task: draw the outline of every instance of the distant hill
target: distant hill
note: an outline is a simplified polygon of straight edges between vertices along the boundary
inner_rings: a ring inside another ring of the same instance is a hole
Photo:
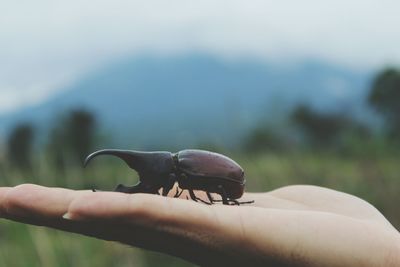
[[[78,107],[84,107],[92,111],[97,115],[103,130],[111,135],[117,144],[155,148],[167,144],[181,147],[206,142],[234,145],[247,131],[259,123],[266,121],[277,123],[285,119],[292,108],[300,103],[308,103],[321,111],[340,110],[359,117],[366,111],[363,104],[367,92],[370,74],[357,72],[318,62],[307,62],[291,65],[279,65],[253,61],[225,61],[203,55],[177,57],[147,57],[126,59],[103,68],[68,87],[59,94],[36,106],[20,110],[0,117],[0,134],[4,135],[18,121],[32,121],[42,129],[46,129],[62,112]]]

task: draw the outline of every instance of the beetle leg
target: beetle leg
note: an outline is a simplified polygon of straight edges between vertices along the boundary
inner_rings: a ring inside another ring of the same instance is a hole
[[[224,205],[228,205],[230,204],[228,200],[227,194],[225,190],[222,185],[219,185],[218,188],[220,190],[220,194],[222,198],[222,201]]]
[[[163,187],[162,190],[162,196],[167,196],[169,192],[171,189],[172,188]]]
[[[205,204],[210,205],[212,204],[210,203],[205,201],[197,197],[192,189],[188,189],[191,199],[195,201],[195,202],[199,201]]]
[[[252,201],[238,202],[238,206],[240,204],[251,204],[255,202],[253,199]]]
[[[230,205],[238,205],[238,206],[242,204],[251,204],[255,202],[254,200],[250,201],[248,201],[240,202],[234,199],[228,199],[228,200],[230,203]]]
[[[176,188],[176,192],[174,196],[174,198],[177,198],[179,194],[179,190],[177,186]]]
[[[221,185],[217,187],[220,189],[223,204],[228,205],[237,205],[246,204],[250,204],[254,203],[254,200],[250,201],[240,202],[234,199],[231,199],[227,197],[227,194],[224,188]],[[220,202],[222,200],[213,200],[216,202]]]
[[[219,186],[218,188],[219,188],[221,193],[220,194],[222,199],[214,199],[208,191],[207,194],[207,195],[212,203],[220,202],[224,202],[224,200],[222,190]],[[230,200],[230,199],[226,197],[226,201],[228,201],[223,204],[228,204],[227,202],[231,201]]]
[[[205,201],[200,198],[196,197],[196,199],[203,203],[208,205],[212,205],[212,203],[210,202]]]
[[[179,193],[177,197],[180,197],[184,191],[183,188],[180,193]]]
[[[211,204],[213,204],[215,202],[213,198],[210,193],[211,192],[206,191],[207,196]]]
[[[167,196],[169,192],[173,187],[176,181],[176,177],[175,174],[170,174],[166,183],[163,187],[162,194],[163,196]]]
[[[231,204],[232,205],[240,205],[240,203],[236,200],[232,199],[228,199],[228,200]]]
[[[135,185],[130,187],[129,186],[125,186],[122,184],[118,184],[114,191],[118,192],[129,193],[144,193],[145,191],[141,184],[139,183]]]
[[[188,189],[190,197],[191,197],[191,199],[195,201],[196,202],[197,202],[197,198],[196,195],[195,195],[193,190],[192,189]]]
[[[223,186],[219,185],[218,187],[221,191],[221,195],[223,204],[226,205],[239,205],[241,204],[237,201],[233,199],[228,198],[227,195],[226,191]]]
[[[230,204],[233,204],[231,203],[232,201],[234,205],[249,204],[251,204],[255,202],[254,200],[250,201],[239,202],[239,201],[231,199],[227,199]],[[223,202],[223,200],[217,200],[213,199],[214,202]]]
[[[182,189],[179,193],[179,189],[177,186],[176,190],[176,194],[175,192],[174,198],[179,198],[183,192],[185,190]]]
[[[91,192],[103,192],[103,190],[99,190],[94,188],[90,189],[93,191]]]

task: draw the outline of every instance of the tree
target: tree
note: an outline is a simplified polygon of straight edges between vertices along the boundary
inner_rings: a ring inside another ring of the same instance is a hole
[[[371,91],[368,98],[368,102],[379,112],[383,115],[386,121],[389,128],[389,132],[393,135],[397,135],[400,134],[400,71],[393,68],[389,68],[384,70],[378,74],[373,82]]]
[[[244,145],[244,149],[251,152],[274,151],[285,149],[284,148],[285,145],[282,138],[281,138],[275,133],[269,129],[265,127],[259,127],[252,130],[245,140]]]
[[[13,129],[9,135],[7,143],[7,158],[12,165],[25,170],[31,168],[32,164],[31,159],[34,137],[34,131],[32,126],[26,122],[22,124],[18,125]]]
[[[81,109],[71,111],[65,118],[61,119],[59,124],[57,124],[50,134],[49,148],[52,158],[58,167],[63,167],[65,160],[79,162],[81,163],[92,150],[95,144],[96,122],[95,116],[91,112]]]
[[[337,114],[321,114],[312,110],[308,106],[301,105],[295,109],[291,116],[292,121],[299,127],[301,128],[312,143],[318,145],[331,145],[337,141],[341,133],[347,128],[349,124],[349,120],[345,117],[341,115]]]
[[[95,140],[95,132],[96,125],[95,118],[93,114],[85,110],[73,110],[69,115],[66,121],[65,128],[65,141],[69,149],[71,156],[82,161],[84,160],[86,156],[90,153],[94,146]]]

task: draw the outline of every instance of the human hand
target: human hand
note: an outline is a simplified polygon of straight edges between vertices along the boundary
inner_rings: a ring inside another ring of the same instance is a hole
[[[375,208],[366,202],[351,195],[324,188],[312,186],[289,186],[265,193],[245,193],[243,200],[255,200],[254,204],[237,206],[215,205],[210,206],[187,200],[185,193],[179,199],[147,194],[125,194],[113,192],[103,192],[77,191],[60,188],[49,188],[28,184],[10,188],[0,188],[0,217],[26,223],[45,226],[127,244],[170,254],[201,265],[212,266],[394,266],[400,266],[400,234]],[[205,197],[202,192],[195,192],[200,197]]]

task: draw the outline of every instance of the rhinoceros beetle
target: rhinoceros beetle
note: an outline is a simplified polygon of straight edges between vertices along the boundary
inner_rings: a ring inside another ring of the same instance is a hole
[[[201,150],[184,150],[174,153],[164,151],[148,152],[125,150],[106,149],[94,152],[87,157],[84,163],[85,167],[94,158],[99,155],[113,155],[118,157],[125,161],[129,167],[137,171],[139,175],[139,182],[135,185],[130,187],[119,184],[114,191],[128,193],[146,193],[159,194],[159,190],[162,189],[162,195],[166,196],[177,182],[181,191],[179,193],[178,187],[174,197],[179,197],[184,190],[188,190],[192,200],[199,201],[209,204],[222,201],[223,204],[230,205],[236,205],[248,203],[252,203],[255,201],[241,202],[236,200],[243,195],[245,183],[244,172],[242,168],[233,160],[223,155],[217,153]],[[193,190],[202,190],[206,192],[209,202],[203,200],[197,197]],[[215,200],[210,193],[216,193],[220,195],[223,200]]]

